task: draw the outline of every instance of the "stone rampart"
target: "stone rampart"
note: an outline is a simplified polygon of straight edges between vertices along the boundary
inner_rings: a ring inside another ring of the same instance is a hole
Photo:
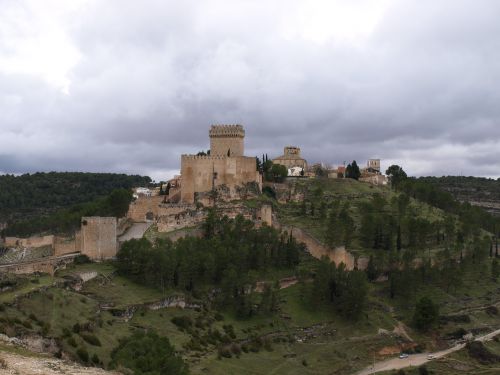
[[[34,236],[26,238],[10,237],[5,237],[5,246],[8,247],[18,247],[18,246],[30,248],[35,248],[40,247],[49,246],[53,247],[54,243],[54,235],[48,235],[46,236]]]
[[[55,237],[54,246],[54,256],[58,256],[66,254],[73,253],[81,250],[76,248],[76,243],[74,238],[72,239],[61,237]]]
[[[346,266],[346,269],[351,270],[357,265],[358,269],[364,269],[362,266],[366,267],[364,260],[362,264],[356,263],[355,257],[342,246],[332,249],[323,244],[311,235],[300,228],[295,227],[283,226],[275,224],[276,228],[286,231],[291,234],[297,241],[305,244],[310,254],[316,258],[320,259],[321,257],[325,256],[338,265],[343,262]]]
[[[160,206],[165,196],[153,196],[149,197],[141,196],[130,204],[128,213],[127,214],[127,218],[131,219],[134,222],[144,222],[152,220],[159,216]]]

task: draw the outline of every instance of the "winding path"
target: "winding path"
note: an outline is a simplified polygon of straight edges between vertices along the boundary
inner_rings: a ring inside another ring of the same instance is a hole
[[[396,370],[412,366],[417,367],[428,362],[445,356],[453,352],[463,349],[466,344],[462,343],[448,349],[432,353],[425,353],[410,355],[406,359],[401,359],[398,357],[379,362],[372,366],[370,366],[359,372],[355,375],[368,375],[384,371]],[[500,334],[500,328],[490,333],[479,337],[474,340],[483,342],[491,340],[494,337]],[[430,359],[427,357],[431,354],[434,359]]]

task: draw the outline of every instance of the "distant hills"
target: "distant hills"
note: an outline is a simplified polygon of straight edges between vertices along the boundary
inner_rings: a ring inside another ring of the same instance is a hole
[[[418,179],[434,185],[445,191],[449,192],[458,200],[462,202],[467,202],[473,205],[478,206],[495,215],[500,217],[500,179],[492,179],[477,177],[453,176],[444,176],[442,177],[422,177]]]
[[[152,180],[146,176],[106,173],[59,172],[25,174],[20,176],[6,175],[0,175],[0,224],[49,215],[62,208],[69,208],[79,204],[90,202],[109,195],[113,190],[123,188],[128,189],[139,186],[148,185]]]

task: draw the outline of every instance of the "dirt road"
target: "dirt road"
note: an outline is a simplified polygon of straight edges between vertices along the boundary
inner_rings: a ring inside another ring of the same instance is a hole
[[[138,239],[142,238],[147,229],[154,223],[150,222],[146,222],[144,223],[134,223],[125,233],[121,235],[118,239],[119,242],[123,242],[132,239]]]
[[[417,367],[428,362],[429,361],[437,359],[464,348],[466,344],[459,344],[451,348],[442,351],[431,353],[425,353],[410,355],[404,359],[400,359],[399,357],[390,359],[376,363],[374,366],[370,366],[357,373],[357,375],[368,375],[384,371],[396,370],[412,366]],[[488,334],[476,338],[477,341],[487,341],[500,334],[500,328]],[[435,359],[428,359],[428,354],[432,354]]]

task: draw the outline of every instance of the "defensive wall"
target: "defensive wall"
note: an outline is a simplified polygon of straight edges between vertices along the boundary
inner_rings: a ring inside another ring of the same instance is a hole
[[[89,258],[97,260],[102,260],[114,257],[116,254],[118,249],[117,236],[117,219],[114,217],[82,217],[81,236],[81,253],[88,256]]]
[[[165,196],[153,196],[149,197],[141,196],[131,203],[126,217],[135,222],[143,222],[151,220],[159,216],[160,206]]]
[[[68,263],[73,262],[74,258],[81,254],[77,253],[67,254],[63,256],[55,257],[50,257],[24,262],[20,262],[13,264],[6,264],[0,265],[0,272],[5,272],[19,274],[28,274],[37,272],[46,273],[54,275],[55,271],[59,269],[64,269]]]
[[[26,238],[12,237],[5,237],[5,247],[23,247],[34,248],[48,246],[54,247],[55,235],[48,235],[46,236],[34,236]]]
[[[333,249],[325,245],[308,233],[300,228],[287,226],[283,226],[274,222],[274,226],[278,229],[286,231],[292,235],[297,241],[305,244],[310,254],[316,258],[320,259],[321,257],[326,256],[337,265],[344,262],[347,270],[352,270],[357,267],[358,269],[362,270],[367,267],[368,259],[364,257],[356,259],[354,255],[345,249],[345,247],[337,247]]]
[[[262,182],[260,174],[256,169],[256,159],[253,157],[237,156],[239,157],[181,155],[181,172],[182,178],[181,201],[187,203],[193,203],[194,199],[195,193],[211,191],[216,187],[222,185],[226,185],[230,190],[236,198],[235,187],[239,185],[244,185],[251,182],[256,182],[261,186]]]

